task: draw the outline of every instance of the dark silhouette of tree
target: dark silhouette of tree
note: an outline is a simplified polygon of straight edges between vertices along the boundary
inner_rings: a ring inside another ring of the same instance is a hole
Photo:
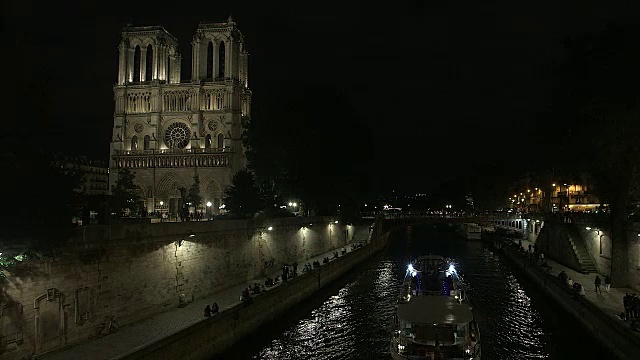
[[[111,208],[119,219],[123,216],[127,209],[133,214],[137,214],[139,209],[137,205],[141,199],[138,188],[134,182],[136,175],[126,168],[124,168],[119,170],[118,174],[118,178],[115,185],[112,187]]]
[[[197,210],[202,203],[202,197],[200,194],[200,184],[199,175],[195,174],[193,178],[194,181],[192,185],[189,189],[186,199],[187,203],[192,206]]]
[[[612,257],[611,277],[613,286],[629,286],[628,261],[628,242],[625,229],[628,220],[629,206],[634,190],[634,181],[640,168],[640,95],[640,69],[638,65],[640,61],[640,29],[636,26],[625,26],[613,24],[598,33],[584,34],[566,42],[567,60],[559,69],[559,78],[555,104],[556,114],[562,122],[562,133],[565,139],[563,151],[572,155],[570,160],[559,161],[557,165],[566,172],[576,174],[587,172],[593,176],[598,194],[602,202],[609,203],[611,211]]]
[[[233,177],[232,186],[227,189],[225,193],[226,197],[225,201],[226,209],[235,215],[245,217],[252,217],[258,212],[264,209],[264,203],[259,189],[256,183],[255,178],[252,172],[246,169],[244,169],[237,172]]]
[[[301,199],[305,206],[318,214],[336,214],[339,205],[344,208],[347,203],[353,203],[355,208],[363,202],[371,188],[370,183],[374,154],[370,129],[352,108],[349,98],[342,91],[329,87],[306,88],[284,103],[273,118],[254,120],[249,124],[245,143],[248,149],[247,154],[249,165],[260,181],[271,181],[275,186],[278,199]]]

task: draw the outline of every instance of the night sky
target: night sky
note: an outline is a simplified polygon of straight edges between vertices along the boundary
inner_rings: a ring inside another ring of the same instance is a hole
[[[117,48],[122,27],[128,22],[134,25],[161,25],[178,38],[182,55],[182,79],[191,78],[191,39],[200,20],[223,21],[231,14],[245,36],[250,54],[249,79],[254,96],[253,111],[255,121],[277,121],[277,110],[297,89],[331,86],[345,90],[359,115],[372,131],[379,177],[392,188],[431,191],[447,180],[467,176],[472,182],[492,184],[505,174],[515,174],[543,165],[561,138],[548,136],[550,127],[558,127],[549,115],[555,67],[567,58],[561,40],[581,33],[598,31],[609,23],[637,22],[640,11],[636,1],[628,1],[619,6],[597,7],[583,2],[523,2],[506,1],[482,2],[472,1],[436,2],[399,0],[374,6],[356,5],[346,1],[294,2],[285,5],[261,1],[248,2],[234,1],[230,7],[219,1],[177,9],[145,9],[124,1],[103,9],[89,8],[84,4],[49,3],[36,6],[23,1],[4,16],[5,59],[10,56],[9,78],[12,84],[32,84],[44,94],[46,107],[34,116],[30,105],[16,106],[4,121],[19,128],[45,133],[53,148],[107,160],[114,107],[112,86],[117,76]],[[338,116],[326,120],[326,135],[341,129]],[[19,93],[13,103],[27,104]],[[28,87],[23,96],[32,96],[33,87]],[[36,125],[29,119],[36,115]]]

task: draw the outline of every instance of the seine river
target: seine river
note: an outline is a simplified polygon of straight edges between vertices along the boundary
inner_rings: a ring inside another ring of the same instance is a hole
[[[390,244],[386,249],[331,286],[275,321],[261,328],[257,332],[215,359],[390,359],[388,350],[390,325],[399,288],[410,258],[431,253],[451,256],[459,262],[458,268],[472,288],[469,297],[474,307],[473,312],[480,326],[482,345],[482,360],[537,359],[612,359],[611,355],[602,348],[567,315],[552,302],[541,294],[505,261],[478,242],[468,242],[456,236],[452,227],[428,225],[414,227],[392,234]]]

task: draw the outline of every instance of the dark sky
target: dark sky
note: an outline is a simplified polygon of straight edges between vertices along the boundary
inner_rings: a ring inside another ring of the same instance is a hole
[[[587,1],[571,2],[464,1],[442,2],[397,0],[374,6],[343,1],[291,2],[287,5],[261,1],[247,2],[233,1],[231,7],[218,0],[203,4],[184,2],[184,8],[176,9],[155,5],[153,12],[130,2],[113,2],[104,9],[91,8],[84,3],[14,4],[3,20],[9,48],[13,45],[10,79],[19,82],[31,79],[46,92],[49,103],[37,129],[51,135],[53,147],[102,159],[107,159],[113,117],[113,85],[117,75],[117,50],[123,25],[161,25],[178,38],[183,57],[182,76],[185,80],[191,73],[191,39],[200,20],[225,20],[230,12],[245,36],[250,54],[250,85],[254,94],[253,113],[261,121],[277,121],[276,109],[298,88],[330,85],[344,89],[350,96],[357,111],[372,130],[379,175],[392,186],[429,191],[447,179],[484,173],[503,174],[523,171],[540,157],[540,147],[553,148],[553,141],[540,136],[551,123],[548,117],[554,66],[564,61],[563,38],[584,32],[597,31],[608,23],[638,21],[639,7],[632,1],[591,5]],[[341,131],[337,118],[327,120],[327,132]],[[17,111],[16,115],[28,122],[26,113]]]

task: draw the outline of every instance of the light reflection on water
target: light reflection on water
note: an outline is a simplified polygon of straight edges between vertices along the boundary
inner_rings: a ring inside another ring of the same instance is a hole
[[[459,263],[459,269],[472,289],[469,294],[481,332],[482,360],[541,359],[594,359],[611,358],[578,328],[573,320],[556,308],[554,304],[534,292],[535,288],[520,281],[504,261],[477,242],[469,243],[456,238],[449,229],[419,228],[413,227],[411,242],[404,241],[406,232],[394,238],[395,246],[390,246],[383,255],[362,266],[346,279],[344,286],[317,295],[317,303],[311,308],[292,313],[259,330],[249,341],[244,341],[216,359],[390,359],[388,350],[390,325],[398,292],[409,258],[420,254],[437,253],[455,257]]]

